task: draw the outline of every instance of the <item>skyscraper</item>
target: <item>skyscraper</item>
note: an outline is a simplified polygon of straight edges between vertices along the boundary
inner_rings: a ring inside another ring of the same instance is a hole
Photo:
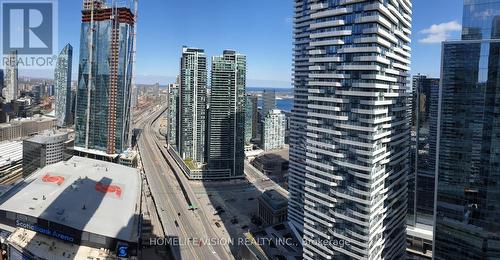
[[[439,86],[440,80],[437,78],[432,78],[422,75],[413,76],[413,91],[412,122],[412,150],[410,159],[410,163],[408,207],[408,216],[409,224],[414,225],[418,222],[432,225],[434,205],[435,173],[437,125],[439,94]]]
[[[262,114],[263,117],[272,110],[276,108],[276,91],[274,90],[267,90],[267,89],[263,91],[262,97],[263,101]]]
[[[252,109],[252,137],[250,138],[257,138],[259,123],[258,103],[258,96],[254,95],[252,95],[248,98],[250,98]]]
[[[253,122],[254,116],[253,114],[255,109],[254,108],[254,104],[252,98],[252,96],[248,95],[247,95],[245,99],[245,111],[246,109],[245,116],[245,144],[249,144],[253,137],[253,127],[254,129]]]
[[[73,49],[71,45],[67,44],[60,53],[57,60],[54,79],[55,79],[56,97],[55,107],[57,122],[58,127],[65,127],[71,125],[73,121],[71,117],[71,89],[72,63]]]
[[[276,149],[282,149],[285,144],[285,133],[286,123],[285,114],[277,109],[273,109],[264,116],[262,126],[262,148],[266,151]]]
[[[203,49],[183,47],[180,71],[179,111],[179,140],[178,151],[181,157],[185,160],[191,160],[199,165],[203,164],[206,160],[205,145],[206,126],[207,70],[207,60]]]
[[[440,107],[438,141],[436,200],[434,253],[435,259],[500,259],[500,174],[500,117],[498,113],[500,106],[499,56],[500,50],[500,0],[466,0],[464,4],[463,28],[461,41],[444,42],[442,46],[442,85],[440,91]]]
[[[208,166],[211,174],[221,174],[221,177],[235,177],[243,175],[245,135],[245,114],[246,60],[246,56],[236,53],[235,51],[225,50],[222,56],[216,56],[212,58],[211,84],[208,130]],[[218,173],[218,171],[228,171],[229,175],[223,172]]]
[[[4,70],[2,69],[0,69],[0,95],[2,92],[2,90],[4,86]]]
[[[13,51],[6,56],[5,69],[4,81],[3,96],[5,99],[5,103],[8,103],[14,100],[17,100],[18,96],[18,70],[17,55],[17,51]]]
[[[135,29],[135,16],[131,7],[126,5],[120,6],[115,2],[112,6],[108,6],[102,1],[93,1],[85,0],[82,15],[82,22],[80,48],[80,56],[78,80],[76,114],[76,135],[75,146],[103,151],[109,154],[117,154],[123,152],[128,147],[130,136],[131,98]]]
[[[407,253],[410,259],[418,259],[418,257],[429,257],[432,253],[432,245],[433,215],[434,207],[435,171],[437,132],[437,124],[439,93],[439,86],[440,80],[437,78],[430,78],[424,75],[419,74],[413,77],[412,99],[411,148],[408,181],[407,236]]]
[[[302,232],[305,259],[401,259],[406,251],[405,222],[409,149],[410,88],[408,82],[412,3],[407,0],[385,1],[319,1],[295,0],[295,36],[294,71],[295,105],[292,111],[289,186],[290,194],[289,219],[296,233]]]
[[[160,87],[159,83],[155,83],[155,85],[153,87],[153,92],[154,98],[158,99],[160,95]]]
[[[177,147],[178,143],[178,127],[179,119],[178,121],[179,115],[179,84],[175,83],[169,85],[168,90],[168,106],[169,104],[168,113],[168,134],[167,139],[169,144]]]
[[[139,93],[139,89],[135,86],[133,87],[132,88],[132,93],[131,104],[132,108],[136,108],[138,105]]]

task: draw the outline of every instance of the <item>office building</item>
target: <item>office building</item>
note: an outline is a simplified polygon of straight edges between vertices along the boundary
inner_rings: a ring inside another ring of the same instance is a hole
[[[159,83],[155,83],[155,84],[152,89],[153,93],[152,93],[154,98],[157,99],[161,98],[160,97],[160,87]]]
[[[65,144],[68,139],[68,132],[64,131],[48,130],[23,141],[23,175],[24,177],[28,176],[36,170],[50,164],[53,164],[62,161],[64,158],[64,153],[66,148]]]
[[[258,134],[259,125],[260,121],[259,118],[258,97],[257,95],[253,95],[249,96],[251,104],[252,110],[252,139],[257,138]]]
[[[263,106],[261,112],[263,117],[272,110],[276,108],[276,92],[275,90],[271,90],[265,89],[262,94],[262,102]]]
[[[245,135],[245,120],[246,112],[245,108],[246,68],[246,56],[236,53],[235,51],[225,50],[222,56],[216,56],[212,58],[211,83],[209,115],[208,128],[208,167],[211,174],[216,174],[227,175],[224,177],[234,177],[243,175]]]
[[[432,241],[433,219],[434,203],[436,148],[437,140],[437,123],[440,79],[436,78],[431,78],[420,74],[413,77],[412,90],[412,97],[411,147],[408,183],[407,236],[408,244],[407,251],[410,256],[421,257],[427,257],[432,256]]]
[[[2,69],[0,69],[0,95],[1,97],[3,86],[4,88],[4,70]]]
[[[418,222],[432,225],[434,205],[435,169],[438,106],[439,98],[439,84],[440,82],[438,78],[432,78],[422,75],[413,76],[413,94],[412,117],[412,141],[411,143],[412,147],[410,161],[410,167],[408,197],[408,215],[409,224]]]
[[[47,86],[47,94],[50,98],[51,97],[55,96],[55,85],[51,85],[53,84]]]
[[[168,131],[167,140],[170,145],[177,146],[178,142],[178,138],[179,132],[178,134],[179,112],[179,84],[174,83],[169,85],[168,90],[168,103],[169,107],[168,112]]]
[[[258,201],[259,206],[258,209],[258,215],[261,220],[265,226],[267,226],[285,222],[287,219],[287,206],[288,200],[286,196],[280,192],[274,189],[270,189],[263,192],[261,196],[259,196]]]
[[[105,5],[102,1],[85,1],[82,16],[80,48],[80,57],[76,103],[75,140],[75,146],[88,150],[102,151],[108,154],[118,154],[126,150],[130,141],[131,96],[135,29],[135,18],[132,8],[123,3],[110,6]]]
[[[38,134],[46,130],[52,129],[56,127],[56,119],[50,117],[35,115],[34,117],[26,118],[21,118],[12,120],[8,123],[4,123],[0,124],[0,142],[8,140],[16,139],[30,136]]]
[[[250,144],[251,141],[253,137],[253,130],[254,128],[253,123],[254,117],[253,113],[255,110],[253,106],[254,106],[253,99],[252,101],[252,96],[248,95],[245,99],[245,144]]]
[[[79,157],[72,157],[71,159],[46,166],[34,173],[0,197],[0,216],[1,230],[16,234],[8,239],[9,251],[13,249],[32,256],[30,259],[118,259],[119,257],[137,259],[139,250],[141,204],[140,206],[141,188],[141,177],[137,169],[116,164]],[[24,235],[25,239],[15,236],[20,234]]]
[[[72,87],[71,94],[71,102],[70,117],[72,121],[73,124],[74,122],[76,110],[76,87],[74,90]]]
[[[55,71],[55,82],[56,94],[55,107],[57,122],[58,127],[66,127],[71,125],[73,121],[71,117],[71,87],[72,63],[73,49],[71,45],[67,44],[60,53],[57,60]]]
[[[268,151],[268,150],[281,149],[285,146],[285,132],[286,122],[284,113],[277,109],[273,109],[267,113],[264,117],[262,124],[262,139],[261,141],[263,150]]]
[[[132,88],[132,93],[131,104],[132,108],[138,108],[139,104],[139,99],[140,93],[139,89],[135,84]]]
[[[435,259],[496,259],[500,258],[500,191],[500,117],[497,111],[500,109],[499,55],[500,49],[500,0],[468,0],[464,2],[462,41],[444,42],[442,46],[442,57],[439,124],[437,158],[437,170],[438,178],[436,194],[435,235],[433,251]]]
[[[19,94],[18,91],[18,74],[17,51],[13,51],[6,55],[4,65],[4,79],[3,96],[5,99],[4,103],[9,103],[16,100]]]
[[[180,156],[185,160],[194,162],[196,166],[200,166],[206,162],[206,143],[205,145],[206,134],[207,84],[207,60],[203,49],[199,49],[183,47],[181,62],[180,75],[179,106],[179,140],[178,151]]]
[[[294,88],[295,102],[291,117],[289,190],[291,194],[288,216],[294,232],[303,237],[303,259],[401,259],[405,258],[406,232],[407,185],[410,139],[410,85],[408,80],[412,7],[410,0],[379,1],[318,1],[296,0],[294,22]]]
[[[253,166],[262,173],[269,178],[279,185],[284,186],[286,182],[288,174],[289,166],[289,159],[288,150],[283,149],[283,150],[267,152],[263,154],[256,156],[251,162],[252,166]]]

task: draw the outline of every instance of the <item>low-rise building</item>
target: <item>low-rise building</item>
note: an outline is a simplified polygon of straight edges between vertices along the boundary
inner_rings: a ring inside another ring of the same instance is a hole
[[[24,118],[14,119],[7,123],[0,124],[0,142],[2,141],[9,140],[26,137],[38,134],[46,130],[55,128],[56,124],[56,119],[54,118],[43,116],[38,115],[28,118]]]
[[[138,153],[130,148],[119,154],[108,154],[103,151],[92,149],[87,149],[82,147],[74,146],[74,142],[67,142],[66,147],[66,156],[77,156],[82,157],[108,162],[119,164],[135,168],[138,166]]]
[[[250,236],[249,241],[253,241],[253,243],[247,243],[246,246],[249,252],[249,257],[243,259],[275,259],[292,260],[303,259],[303,249],[300,242],[302,238],[296,237],[287,223],[280,223],[270,226],[268,226],[260,230],[255,231],[250,234],[249,233],[245,234],[248,238]]]
[[[130,167],[137,168],[138,166],[138,154],[136,151],[128,149],[119,156],[119,164]]]
[[[48,165],[38,170],[0,197],[0,231],[13,232],[9,240],[10,250],[16,250],[33,257],[38,257],[42,259],[61,259],[61,255],[68,259],[98,259],[94,257],[95,250],[107,253],[101,259],[137,259],[139,248],[141,204],[141,178],[137,169],[112,163],[74,156],[70,160]],[[58,248],[53,250],[44,250],[48,248],[41,245],[45,242]],[[25,237],[34,243],[27,243],[17,236]],[[80,252],[77,248],[87,249],[91,247],[92,251]]]
[[[407,225],[406,232],[407,230],[407,260],[417,260],[432,259],[433,230],[432,224],[426,224],[418,223],[415,225]]]
[[[23,141],[23,176],[26,177],[37,169],[47,165],[59,162],[63,160],[66,147],[66,143],[68,140],[68,132],[64,131],[48,130],[40,134],[32,137]]]
[[[18,228],[11,233],[6,242],[8,245],[8,259],[48,259],[52,260],[67,259],[89,259],[112,260],[118,260],[119,258],[108,250],[100,248],[95,248],[87,246],[76,246],[72,244],[62,242],[58,239],[42,235],[28,229]]]
[[[254,167],[267,176],[268,176],[276,182],[278,183],[282,183],[286,181],[287,173],[288,173],[289,163],[288,158],[284,158],[280,155],[271,153],[267,153],[259,156],[254,159],[251,163]]]
[[[259,204],[258,211],[258,215],[262,222],[266,225],[272,225],[284,222],[287,220],[287,210],[288,200],[286,196],[278,191],[273,189],[271,189],[263,192],[261,196],[258,199]]]
[[[21,141],[5,141],[0,143],[0,184],[10,184],[14,182],[22,177],[22,172],[23,150],[23,145]]]

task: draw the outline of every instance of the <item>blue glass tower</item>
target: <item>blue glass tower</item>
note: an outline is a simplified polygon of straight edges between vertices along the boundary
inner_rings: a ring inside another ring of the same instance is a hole
[[[408,224],[414,226],[418,223],[432,226],[434,205],[435,171],[437,122],[439,95],[439,88],[440,80],[437,78],[432,78],[422,75],[417,75],[413,77],[413,94],[412,117],[412,145],[410,161],[410,168],[408,196],[408,209],[407,214]]]
[[[82,23],[76,111],[76,135],[75,146],[103,151],[110,155],[120,153],[127,148],[129,141],[132,73],[135,17],[130,7],[121,7],[116,4],[109,6],[102,1],[85,1],[82,13]]]
[[[59,55],[57,61],[55,72],[56,99],[55,108],[56,112],[57,124],[60,127],[65,127],[72,124],[73,121],[71,117],[71,87],[72,65],[73,47],[68,43],[63,49]]]
[[[500,0],[465,0],[464,5],[462,41],[444,42],[442,53],[442,84],[440,96],[440,109],[437,164],[438,181],[436,187],[436,200],[434,253],[435,259],[500,259],[500,251],[500,178],[500,72],[499,67],[500,45]]]

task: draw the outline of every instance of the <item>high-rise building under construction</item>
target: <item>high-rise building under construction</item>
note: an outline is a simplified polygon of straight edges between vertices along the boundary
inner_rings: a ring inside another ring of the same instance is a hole
[[[76,136],[75,145],[82,148],[103,151],[109,154],[117,154],[122,152],[127,148],[130,137],[130,125],[132,78],[133,74],[135,25],[135,8],[132,1],[123,1],[85,0],[83,4],[82,17],[79,66],[76,111]]]

